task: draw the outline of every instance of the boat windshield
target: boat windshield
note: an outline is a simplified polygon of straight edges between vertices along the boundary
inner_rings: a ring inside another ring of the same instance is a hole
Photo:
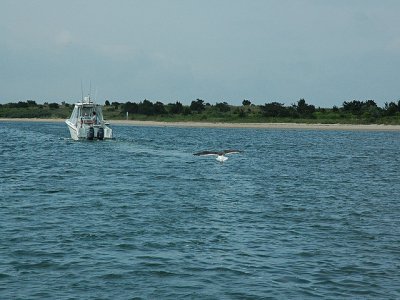
[[[70,120],[73,124],[75,124],[79,121],[81,121],[81,118],[92,118],[93,114],[93,112],[96,112],[97,117],[98,121],[99,122],[103,121],[103,116],[101,106],[97,105],[96,106],[90,105],[91,106],[80,105],[76,105],[71,115]]]

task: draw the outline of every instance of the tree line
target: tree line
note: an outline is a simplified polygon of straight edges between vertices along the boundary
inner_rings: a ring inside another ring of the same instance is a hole
[[[129,101],[124,103],[105,101],[104,114],[107,118],[114,119],[126,118],[126,114],[132,119],[145,118],[149,119],[170,118],[179,118],[183,120],[204,120],[233,121],[237,120],[252,121],[271,121],[310,120],[310,122],[327,120],[335,121],[339,120],[355,122],[359,121],[364,123],[381,122],[395,122],[400,123],[400,100],[396,102],[386,102],[383,107],[379,107],[374,100],[362,101],[358,100],[346,101],[340,107],[324,108],[316,107],[302,99],[291,105],[285,105],[279,102],[270,102],[259,106],[246,99],[242,101],[242,105],[231,105],[226,102],[207,103],[201,99],[192,100],[190,105],[185,105],[178,101],[166,104],[159,101],[145,100],[138,102]],[[64,118],[68,117],[72,109],[72,105],[66,102],[37,104],[33,99],[14,103],[0,104],[0,117],[55,117]]]
[[[361,101],[357,100],[343,102],[341,107],[334,106],[331,108],[317,108],[313,105],[307,103],[305,99],[301,99],[294,104],[287,106],[282,103],[276,102],[272,102],[261,105],[253,105],[250,100],[242,100],[242,106],[236,106],[230,105],[226,102],[217,102],[214,106],[201,99],[197,99],[191,102],[191,104],[186,106],[179,102],[171,103],[166,105],[158,101],[154,103],[146,99],[138,103],[129,101],[125,103],[113,102],[106,101],[104,105],[114,107],[130,114],[154,115],[173,114],[185,114],[185,115],[202,113],[207,111],[212,112],[224,113],[235,112],[245,117],[246,112],[257,111],[264,117],[276,117],[305,118],[315,118],[317,113],[322,114],[328,112],[347,114],[358,116],[371,116],[375,117],[390,116],[400,116],[400,100],[396,102],[386,102],[384,107],[379,107],[374,100]]]
[[[69,103],[63,102],[60,104],[55,102],[51,103],[46,102],[43,104],[37,104],[36,101],[30,100],[25,101],[19,101],[14,103],[0,104],[0,117],[7,118],[65,118],[70,115],[71,111],[71,107]]]

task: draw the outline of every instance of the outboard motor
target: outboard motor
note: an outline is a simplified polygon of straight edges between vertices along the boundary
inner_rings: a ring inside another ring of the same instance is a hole
[[[100,127],[99,126],[97,133],[97,137],[99,140],[103,140],[104,138],[104,128]]]
[[[94,128],[92,127],[91,126],[88,130],[87,135],[87,139],[89,140],[93,140],[94,138]]]

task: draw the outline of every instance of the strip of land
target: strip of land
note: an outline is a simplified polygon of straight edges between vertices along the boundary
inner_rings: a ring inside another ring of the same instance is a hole
[[[110,125],[147,126],[172,127],[186,127],[209,128],[242,128],[265,129],[287,129],[310,130],[352,130],[375,131],[400,131],[400,125],[394,125],[372,124],[365,125],[345,124],[316,124],[294,123],[236,123],[214,122],[170,122],[148,121],[126,120],[110,120]],[[0,118],[0,122],[64,122],[64,119],[52,119],[30,118]]]

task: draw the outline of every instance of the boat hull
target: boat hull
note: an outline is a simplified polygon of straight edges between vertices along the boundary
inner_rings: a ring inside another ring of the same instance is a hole
[[[97,125],[91,126],[81,125],[76,126],[73,124],[68,120],[66,120],[71,137],[71,139],[76,140],[84,140],[88,139],[89,128],[93,127],[94,131],[93,139],[98,139],[98,134],[99,128],[103,128],[104,132],[103,138],[101,139],[112,139],[112,129],[105,125],[103,126]]]

